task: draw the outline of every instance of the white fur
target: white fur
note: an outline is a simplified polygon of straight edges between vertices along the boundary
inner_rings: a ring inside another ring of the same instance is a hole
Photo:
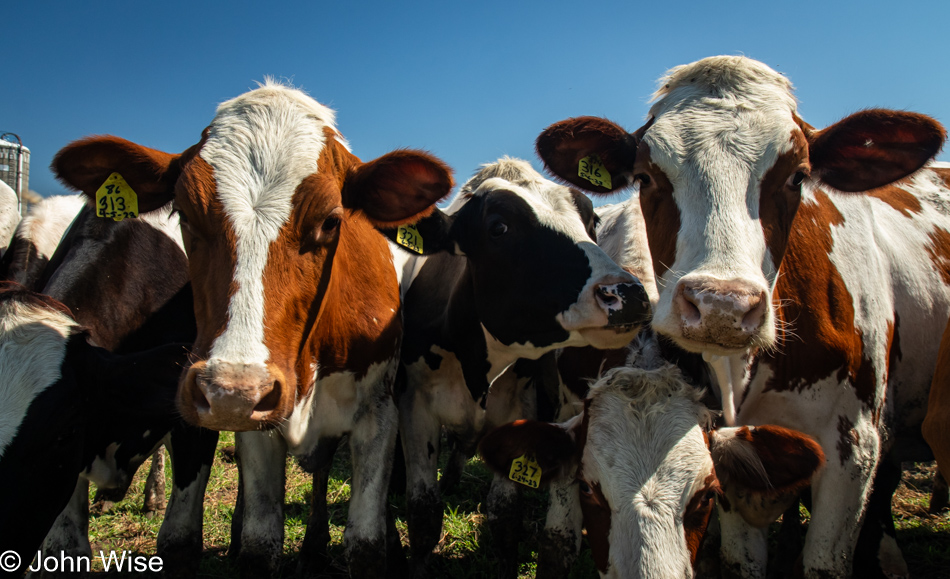
[[[4,182],[0,181],[0,256],[5,251],[10,242],[12,235],[20,220],[20,215],[18,209],[18,201],[16,192],[8,185]]]
[[[220,105],[199,155],[214,169],[218,198],[223,206],[236,240],[235,291],[228,308],[229,322],[224,332],[217,337],[210,351],[210,363],[219,360],[234,363],[264,365],[270,357],[264,342],[264,296],[263,273],[268,260],[268,249],[290,217],[293,194],[302,180],[317,171],[317,163],[324,146],[324,128],[333,127],[334,113],[299,91],[267,81],[263,86]]]
[[[8,301],[0,305],[0,374],[3,378],[0,384],[0,457],[15,437],[31,403],[38,396],[61,377],[61,365],[65,356],[65,344],[76,323],[63,313],[46,308],[29,306],[20,302]]]
[[[14,238],[20,238],[31,243],[35,247],[38,257],[49,259],[55,251],[63,236],[85,203],[85,199],[81,194],[65,196],[54,196],[46,198],[31,207],[27,214],[20,222],[14,234]],[[13,280],[19,283],[30,283],[25,277],[28,271],[16,271]]]

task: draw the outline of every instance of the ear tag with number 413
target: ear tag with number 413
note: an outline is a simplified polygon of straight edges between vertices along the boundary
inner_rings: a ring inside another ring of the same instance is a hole
[[[513,460],[508,479],[532,488],[539,488],[541,479],[542,471],[534,456],[530,454],[526,454]]]
[[[111,218],[116,221],[120,221],[126,218],[134,218],[138,216],[137,195],[119,173],[113,172],[96,192],[96,216],[104,218]]]
[[[398,229],[396,241],[400,244],[417,253],[423,254],[423,240],[421,234],[414,224],[400,226]]]
[[[602,163],[600,158],[596,153],[580,159],[578,172],[578,176],[590,182],[595,185],[608,189],[612,189],[611,177],[609,172]]]

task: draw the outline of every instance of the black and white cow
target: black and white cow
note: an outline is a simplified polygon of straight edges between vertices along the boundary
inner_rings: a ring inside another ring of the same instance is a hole
[[[54,521],[74,491],[79,473],[102,452],[100,436],[102,421],[125,415],[136,416],[143,424],[158,424],[174,411],[176,379],[187,356],[187,344],[170,344],[141,353],[118,356],[88,343],[89,333],[73,319],[67,307],[47,296],[30,291],[13,282],[0,282],[0,488],[4,489],[0,505],[0,545],[20,555],[20,572],[25,572]]]
[[[508,369],[520,359],[536,359],[557,348],[576,345],[615,348],[627,344],[649,317],[648,297],[639,281],[612,261],[594,242],[595,214],[589,197],[543,178],[525,161],[506,158],[485,166],[463,186],[445,213],[440,211],[416,224],[424,254],[410,259],[403,267],[405,327],[402,356],[408,386],[400,401],[400,429],[406,461],[410,543],[414,561],[423,562],[440,537],[443,510],[436,478],[441,430],[444,426],[471,455],[480,437],[491,427],[533,414],[533,393],[524,393],[524,377]],[[488,500],[489,519],[502,528],[510,525],[515,489],[511,482],[498,477]]]
[[[157,213],[120,221],[96,217],[91,207],[82,205],[69,227],[62,227],[62,217],[77,207],[72,198],[65,198],[38,215],[45,217],[22,227],[13,247],[23,259],[9,261],[6,276],[32,283],[33,288],[67,305],[79,324],[87,329],[90,342],[109,351],[123,354],[141,351],[171,343],[192,343],[196,332],[192,295],[188,281],[187,261],[182,248],[177,216],[167,207]],[[174,408],[166,408],[165,414],[153,414],[148,420],[127,411],[90,424],[85,435],[96,454],[87,454],[73,497],[54,525],[43,548],[49,552],[88,556],[88,481],[93,481],[100,489],[117,489],[121,496],[139,467],[167,438],[173,464],[175,485],[159,538],[158,551],[171,573],[191,574],[196,571],[201,551],[202,500],[218,435],[187,425]],[[148,255],[149,259],[129,259],[130,255]],[[48,247],[56,240],[55,252]]]

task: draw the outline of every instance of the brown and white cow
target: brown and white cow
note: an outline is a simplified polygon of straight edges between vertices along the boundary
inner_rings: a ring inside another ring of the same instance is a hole
[[[725,427],[710,431],[714,414],[702,402],[703,390],[688,383],[676,367],[664,361],[652,336],[649,332],[631,345],[625,367],[613,368],[592,386],[579,415],[555,424],[523,420],[494,429],[483,439],[479,450],[489,466],[504,477],[510,473],[513,460],[526,454],[534,456],[541,470],[541,481],[550,483],[580,503],[580,513],[596,567],[602,577],[668,579],[692,578],[693,568],[717,496],[727,489],[725,498],[736,510],[755,513],[757,504],[789,495],[796,496],[824,459],[818,443],[797,432],[771,425],[756,427]]]
[[[148,211],[174,200],[182,220],[198,325],[194,363],[184,372],[178,395],[179,409],[189,421],[207,428],[236,431],[244,509],[240,545],[244,576],[275,575],[283,538],[283,472],[286,452],[305,458],[317,451],[320,439],[335,439],[348,432],[353,462],[352,496],[344,541],[352,575],[382,574],[386,563],[380,555],[385,539],[384,509],[398,419],[392,389],[402,332],[398,283],[387,241],[374,227],[397,225],[424,217],[453,186],[449,170],[441,161],[425,153],[401,150],[362,164],[334,126],[334,112],[297,90],[270,82],[223,104],[198,144],[175,156],[112,137],[94,137],[75,143],[58,154],[57,167],[69,183],[91,196],[112,172],[119,172],[137,193],[140,210]]]
[[[611,175],[614,188],[637,183],[660,293],[653,327],[688,351],[703,353],[715,374],[728,424],[777,424],[805,432],[818,440],[829,460],[812,485],[813,509],[803,556],[806,577],[847,577],[876,466],[883,454],[900,451],[907,458],[928,455],[919,433],[941,333],[950,308],[950,219],[947,214],[950,172],[941,167],[922,168],[941,147],[946,133],[936,121],[923,115],[885,110],[864,110],[820,131],[800,119],[789,81],[761,63],[742,57],[714,57],[673,69],[662,80],[647,123],[633,134],[606,120],[587,117],[558,122],[538,137],[538,150],[548,167],[563,179],[589,189],[598,187],[578,177],[578,161],[596,153]],[[722,511],[724,565],[743,578],[765,574],[766,537],[735,513]]]

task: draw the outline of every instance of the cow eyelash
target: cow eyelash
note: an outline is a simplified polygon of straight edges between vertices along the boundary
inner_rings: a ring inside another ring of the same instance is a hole
[[[582,494],[589,496],[593,494],[592,488],[583,480],[577,479],[577,483]]]

